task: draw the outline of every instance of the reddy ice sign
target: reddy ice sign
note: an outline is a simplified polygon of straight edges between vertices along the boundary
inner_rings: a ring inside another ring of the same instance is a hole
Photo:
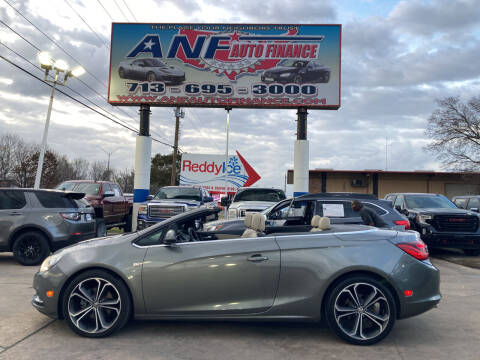
[[[114,105],[130,105],[149,104],[157,106],[234,107],[241,108],[294,108],[298,107],[336,109],[340,107],[340,61],[341,25],[289,25],[261,24],[148,24],[114,23],[112,27],[109,92],[109,102]]]
[[[248,187],[256,182],[261,178],[258,174],[246,160],[237,151],[237,155],[233,155],[229,156],[228,163],[225,165],[225,155],[190,154],[186,153],[182,154],[180,178],[180,185],[194,185],[203,187],[212,193],[225,193],[225,169],[227,172],[227,192],[234,194],[239,187]]]

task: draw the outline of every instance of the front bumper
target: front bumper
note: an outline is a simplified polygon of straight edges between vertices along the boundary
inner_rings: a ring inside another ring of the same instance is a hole
[[[430,247],[443,247],[465,249],[480,249],[480,234],[463,233],[444,233],[423,231],[422,228],[421,236],[422,240]]]
[[[61,314],[58,313],[59,309],[58,300],[59,302],[61,288],[60,279],[64,278],[63,274],[56,269],[52,272],[48,271],[42,273],[38,272],[34,275],[33,286],[35,293],[31,302],[33,307],[42,313],[54,319],[61,318]],[[52,297],[47,297],[46,292],[52,290],[54,293]]]
[[[144,229],[163,221],[168,219],[168,217],[164,218],[148,218],[147,216],[143,215],[138,215],[137,222],[137,229],[140,230]]]

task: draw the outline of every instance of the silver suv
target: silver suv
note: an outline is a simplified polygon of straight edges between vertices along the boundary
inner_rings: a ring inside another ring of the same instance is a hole
[[[95,216],[93,208],[83,198],[85,194],[79,193],[50,190],[42,190],[7,188],[0,188],[0,251],[7,252],[12,251],[17,261],[24,265],[37,265],[53,251],[82,240],[95,237]]]

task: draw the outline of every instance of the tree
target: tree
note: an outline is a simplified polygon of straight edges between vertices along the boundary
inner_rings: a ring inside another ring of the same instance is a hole
[[[427,147],[427,149],[437,154],[444,167],[450,169],[464,171],[471,171],[480,168],[480,97],[471,98],[466,104],[462,102],[456,97],[449,97],[438,101],[439,108],[434,111],[428,120],[428,124],[426,134],[433,140]]]
[[[9,134],[5,134],[0,137],[0,181],[7,183],[11,181],[12,172],[15,166],[15,154],[17,145],[24,142],[16,135]]]
[[[114,177],[114,181],[117,182],[125,193],[133,193],[134,185],[134,171],[130,169],[124,169],[126,170],[116,172],[115,176]]]
[[[103,180],[107,181],[110,180],[110,175],[111,177],[112,170],[108,170],[108,168],[107,161],[96,161],[91,164],[90,173],[92,179],[96,181]]]
[[[164,155],[160,154],[157,154],[152,158],[151,165],[150,190],[154,194],[160,187],[170,185],[171,175],[171,170],[173,158],[173,154]],[[179,183],[179,178],[181,163],[181,158],[180,155],[177,159],[177,175],[175,184],[178,185]]]

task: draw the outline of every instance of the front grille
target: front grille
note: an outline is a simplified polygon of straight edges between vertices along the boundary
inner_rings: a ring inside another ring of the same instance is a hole
[[[157,205],[156,205],[149,205],[148,207],[148,211],[149,217],[156,218],[165,218],[174,216],[184,212],[184,207],[182,206]]]
[[[240,217],[245,217],[246,213],[258,213],[262,211],[264,209],[244,209],[240,210]]]
[[[476,232],[479,224],[479,220],[477,216],[453,215],[436,215],[432,221],[430,222],[433,227],[439,231],[452,232]]]

